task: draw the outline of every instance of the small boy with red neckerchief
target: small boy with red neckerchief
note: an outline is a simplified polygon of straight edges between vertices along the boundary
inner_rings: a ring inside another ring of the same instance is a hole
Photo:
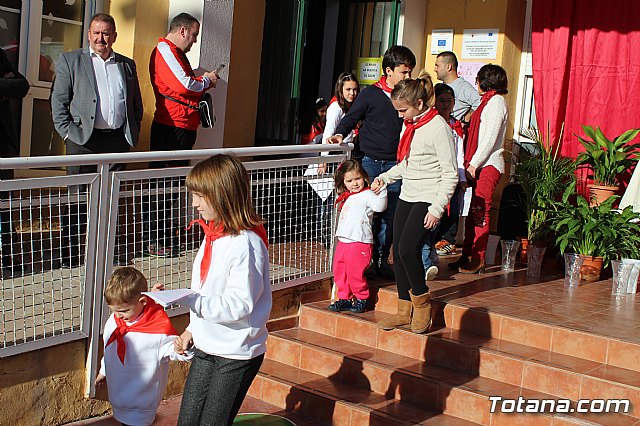
[[[113,313],[106,322],[104,332],[104,352],[99,373],[95,380],[95,385],[100,388],[106,380],[114,418],[124,425],[152,425],[167,383],[169,371],[169,360],[179,360],[188,361],[192,356],[191,352],[181,355],[175,352],[174,341],[178,336],[163,308],[142,293],[148,290],[147,280],[141,272],[131,267],[125,267],[115,270],[108,282],[104,292],[105,300]]]
[[[328,306],[329,311],[343,311],[348,310],[355,313],[363,313],[366,309],[369,290],[364,271],[369,265],[372,256],[373,238],[372,225],[374,213],[383,211],[387,206],[387,195],[385,189],[377,195],[370,190],[367,173],[356,160],[347,160],[339,166],[334,177],[337,194],[336,206],[340,209],[340,213],[336,233],[338,239],[333,261],[334,281],[338,290],[339,300]]]

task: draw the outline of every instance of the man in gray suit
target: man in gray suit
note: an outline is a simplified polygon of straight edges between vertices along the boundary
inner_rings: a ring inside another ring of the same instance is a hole
[[[135,62],[131,59],[114,52],[112,46],[117,36],[115,21],[111,15],[100,13],[92,17],[88,33],[89,47],[61,54],[56,66],[56,76],[52,87],[51,100],[52,113],[55,129],[65,141],[67,154],[115,153],[128,151],[137,144],[143,112],[143,106]],[[79,236],[84,234],[86,219],[86,206],[82,203],[71,203],[63,221],[63,246],[70,251],[63,256],[62,267],[74,267],[80,265],[83,259]],[[96,172],[96,166],[67,166],[67,175]],[[124,169],[124,165],[113,165],[112,170]],[[121,260],[118,256],[117,263],[127,263],[127,259]]]
[[[77,154],[119,152],[125,152],[137,144],[143,112],[143,107],[135,62],[131,59],[114,52],[112,46],[117,36],[115,21],[109,14],[98,13],[92,18],[88,32],[89,47],[61,54],[56,66],[56,77],[53,84],[51,98],[52,115],[55,129],[65,141],[68,154]],[[67,174],[75,174],[95,171],[95,166],[67,167]]]

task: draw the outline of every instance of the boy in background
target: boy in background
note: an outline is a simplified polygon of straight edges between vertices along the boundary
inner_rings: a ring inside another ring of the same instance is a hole
[[[342,119],[336,129],[334,136],[328,138],[328,143],[342,143],[343,139],[362,121],[358,134],[360,149],[363,154],[362,165],[371,180],[395,166],[399,140],[402,127],[402,121],[390,100],[391,89],[400,81],[409,78],[416,64],[415,55],[405,46],[393,45],[384,53],[382,65],[384,74],[378,82],[362,90],[347,113]],[[387,187],[388,195],[388,205],[385,211],[374,216],[374,237],[373,264],[379,275],[389,279],[394,279],[393,269],[387,264],[393,237],[393,218],[399,197],[401,181],[399,181]]]

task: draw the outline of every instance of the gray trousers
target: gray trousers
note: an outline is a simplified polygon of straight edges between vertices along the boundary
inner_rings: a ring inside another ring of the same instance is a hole
[[[258,372],[264,358],[264,354],[249,360],[236,360],[208,354],[196,349],[185,386],[177,426],[214,426],[231,425],[237,414],[251,384]]]

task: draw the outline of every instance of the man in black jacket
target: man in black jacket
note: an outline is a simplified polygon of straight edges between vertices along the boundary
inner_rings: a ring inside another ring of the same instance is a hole
[[[402,121],[390,100],[391,89],[400,81],[411,77],[412,71],[416,64],[416,59],[411,50],[403,46],[390,46],[383,56],[382,67],[385,75],[375,84],[364,89],[358,96],[349,111],[336,128],[336,134],[328,139],[328,143],[341,143],[344,135],[348,135],[362,121],[358,136],[360,149],[364,155],[362,165],[372,181],[379,175],[395,166],[398,146],[402,125]],[[375,241],[373,253],[374,266],[378,267],[379,274],[386,278],[393,279],[393,269],[387,264],[393,237],[393,218],[399,197],[401,180],[387,187],[388,195],[388,205],[386,210],[374,217],[374,233]]]
[[[20,101],[27,93],[29,89],[29,84],[25,77],[18,72],[9,61],[4,51],[0,48],[0,157],[16,157],[19,153],[19,140],[17,123],[19,122]],[[2,267],[4,271],[11,271],[20,267],[21,262],[13,262],[13,242],[18,239],[13,228],[11,218],[11,212],[3,208],[0,211],[0,233],[2,256]],[[13,170],[0,170],[0,180],[13,179]],[[6,192],[0,192],[0,202],[6,200],[10,194]]]

